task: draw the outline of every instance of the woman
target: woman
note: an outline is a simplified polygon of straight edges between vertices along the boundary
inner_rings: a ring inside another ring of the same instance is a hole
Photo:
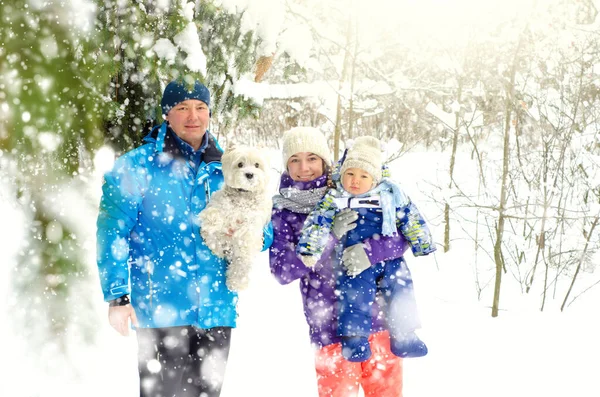
[[[365,396],[402,397],[402,359],[392,354],[390,348],[389,336],[377,305],[373,305],[372,333],[369,338],[372,354],[368,360],[363,362],[349,362],[342,357],[340,339],[337,333],[336,281],[341,271],[335,248],[337,243],[347,232],[355,227],[356,216],[343,215],[335,219],[329,240],[318,262],[311,268],[305,266],[296,254],[296,248],[304,222],[308,214],[324,195],[328,188],[327,183],[330,160],[330,152],[325,138],[317,129],[308,127],[296,127],[285,133],[283,139],[283,160],[286,170],[281,177],[279,195],[275,196],[272,220],[274,231],[274,240],[270,250],[270,262],[271,272],[281,284],[287,284],[299,278],[306,319],[309,326],[311,342],[316,347],[315,362],[319,397],[354,397],[358,395],[359,385],[363,388]],[[396,236],[363,240],[371,264],[402,256],[402,237]]]

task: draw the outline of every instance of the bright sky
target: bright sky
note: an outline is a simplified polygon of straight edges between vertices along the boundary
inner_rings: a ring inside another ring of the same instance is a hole
[[[382,30],[393,31],[407,40],[432,39],[437,41],[442,45],[446,45],[463,40],[474,31],[481,33],[494,28],[501,22],[521,18],[527,15],[533,0],[383,0],[373,0],[366,3],[357,1],[356,12],[360,15],[361,33],[374,41]]]

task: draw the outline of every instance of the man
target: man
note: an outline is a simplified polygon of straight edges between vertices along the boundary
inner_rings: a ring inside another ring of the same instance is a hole
[[[104,298],[109,304],[109,321],[112,327],[124,336],[128,335],[129,321],[136,327],[139,351],[140,397],[219,396],[230,346],[231,330],[236,324],[237,294],[227,289],[225,282],[226,262],[212,254],[202,240],[197,216],[206,205],[212,193],[220,188],[223,182],[220,162],[222,151],[216,140],[207,130],[211,114],[209,90],[198,81],[191,87],[182,82],[172,81],[164,90],[161,105],[165,121],[144,138],[145,144],[118,158],[112,171],[105,175],[97,227],[98,265]],[[270,224],[265,229],[263,250],[270,246],[273,231]]]

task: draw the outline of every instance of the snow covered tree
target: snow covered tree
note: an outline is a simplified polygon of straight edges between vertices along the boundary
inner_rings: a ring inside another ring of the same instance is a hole
[[[16,0],[0,2],[0,107],[2,114],[0,121],[0,148],[5,166],[2,170],[2,180],[17,185],[17,199],[28,220],[29,237],[22,245],[18,271],[15,277],[18,295],[14,297],[18,324],[37,324],[24,329],[24,335],[34,344],[45,339],[47,335],[65,336],[71,329],[83,325],[84,334],[93,327],[94,321],[87,322],[84,314],[79,317],[80,322],[74,322],[72,314],[84,306],[90,297],[73,300],[74,286],[87,278],[89,271],[86,267],[85,236],[77,234],[77,227],[70,221],[77,206],[66,207],[59,196],[70,181],[79,181],[85,177],[89,150],[102,145],[103,135],[100,126],[104,116],[105,102],[101,100],[101,94],[110,77],[104,70],[105,62],[94,50],[100,43],[94,33],[93,12],[87,3],[76,9],[63,2],[55,1],[43,2]],[[92,205],[83,194],[77,203]]]
[[[29,237],[23,244],[15,279],[18,293],[14,298],[21,324],[35,323],[24,336],[34,342],[44,342],[49,334],[58,337],[57,346],[67,353],[72,336],[91,338],[97,318],[86,318],[91,302],[100,298],[79,290],[90,283],[97,284],[95,261],[95,226],[77,223],[79,213],[94,213],[98,209],[92,177],[94,152],[107,142],[120,153],[138,144],[148,125],[161,121],[158,104],[164,85],[176,77],[186,80],[201,79],[212,91],[214,130],[224,129],[231,120],[256,114],[256,103],[235,91],[241,77],[251,73],[263,39],[252,30],[257,26],[248,21],[249,13],[216,1],[160,1],[88,0],[77,2],[16,0],[0,2],[0,146],[2,162],[2,181],[17,183],[17,200],[28,221],[27,228]]]
[[[182,78],[191,81],[198,79],[204,82],[211,91],[213,117],[217,120],[212,131],[226,128],[231,120],[257,114],[257,105],[247,98],[236,94],[234,88],[240,78],[252,71],[256,61],[257,44],[260,37],[242,23],[243,14],[223,7],[216,1],[196,1],[150,2],[106,0],[99,1],[98,24],[103,39],[102,53],[108,55],[114,62],[111,86],[107,93],[113,107],[107,119],[109,136],[115,147],[122,151],[138,144],[146,133],[149,127],[162,121],[158,104],[164,86],[172,79]]]

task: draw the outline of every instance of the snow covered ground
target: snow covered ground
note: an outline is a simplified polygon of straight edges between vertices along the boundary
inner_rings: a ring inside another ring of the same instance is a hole
[[[600,389],[596,378],[600,362],[600,322],[597,315],[600,298],[600,287],[592,288],[561,314],[553,303],[543,312],[539,311],[539,295],[523,295],[507,281],[501,296],[500,317],[491,318],[491,285],[477,300],[473,268],[473,244],[466,240],[456,240],[448,254],[440,252],[431,257],[415,258],[408,254],[407,259],[414,276],[417,298],[423,322],[420,334],[429,346],[430,353],[424,358],[405,360],[405,397],[453,396],[468,397],[532,397],[599,397]],[[98,322],[95,343],[70,342],[68,360],[52,352],[55,348],[50,338],[43,352],[33,351],[21,337],[22,331],[13,326],[6,310],[12,298],[10,278],[18,264],[14,257],[16,247],[23,235],[19,227],[25,221],[10,200],[10,187],[0,188],[0,210],[7,220],[0,229],[0,317],[3,346],[4,377],[0,383],[0,396],[37,397],[75,397],[133,396],[138,394],[135,334],[122,338],[107,325],[106,312],[97,281],[91,279],[85,289],[97,300],[93,308]],[[259,396],[316,397],[313,361],[297,283],[279,286],[269,273],[267,253],[262,253],[256,260],[250,288],[241,294],[239,325],[234,331],[230,357],[222,397]],[[436,209],[423,192],[423,181],[437,179],[446,157],[436,153],[403,155],[393,166],[394,175],[404,175],[400,179],[422,211],[432,218]],[[419,156],[427,166],[418,174],[401,173],[413,164],[414,156]],[[95,219],[81,219],[81,222],[95,222]],[[443,230],[435,230],[438,240]]]

